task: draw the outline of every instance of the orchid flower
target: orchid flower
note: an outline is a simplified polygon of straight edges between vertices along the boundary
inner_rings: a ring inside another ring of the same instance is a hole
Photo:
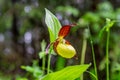
[[[76,54],[76,50],[74,48],[70,43],[70,42],[64,39],[68,34],[70,32],[70,28],[75,25],[66,25],[64,26],[60,29],[60,30],[58,34],[58,37],[53,44],[53,48],[56,53],[61,56],[65,58],[71,58],[75,56]]]

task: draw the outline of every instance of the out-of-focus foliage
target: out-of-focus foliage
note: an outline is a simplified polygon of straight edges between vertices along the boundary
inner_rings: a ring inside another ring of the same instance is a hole
[[[1,71],[0,73],[0,80],[11,80],[12,78],[12,76],[10,75],[4,75]]]
[[[99,4],[97,8],[98,10],[98,14],[103,18],[108,18],[115,19],[116,18],[112,4],[109,2],[105,2],[100,4]]]
[[[117,18],[119,18],[118,16],[120,15],[119,10],[120,8],[118,8],[114,10],[112,4],[109,2],[102,2],[104,3],[100,3],[97,7],[97,10],[94,12],[88,12],[81,17],[78,22],[82,27],[90,26],[94,42],[99,45],[99,48],[100,52],[97,51],[96,55],[98,55],[98,53],[103,57],[101,61],[100,60],[99,70],[101,71],[105,69],[105,51],[104,53],[105,47],[105,42],[106,44],[105,39],[107,39],[103,36],[105,35],[103,35],[102,39],[99,39],[98,35],[99,35],[101,29],[105,23],[105,18],[109,18],[113,20],[115,20],[116,24],[111,29],[110,46],[111,50],[109,54],[110,54],[110,59],[111,59],[110,63],[112,67],[111,68],[111,72],[110,72],[112,76],[111,75],[111,80],[119,80],[117,76],[120,75],[117,73],[119,73],[119,70],[118,70],[114,69],[116,68],[118,69],[119,63],[119,59],[120,55],[119,57],[120,50],[115,47],[117,44],[117,47],[120,43],[119,33],[120,26],[119,25],[120,22],[119,21],[120,19]],[[118,74],[118,75],[116,76],[113,74]],[[117,63],[118,65],[118,66],[116,65]],[[117,31],[115,30],[118,29]],[[114,58],[113,56],[114,54]]]
[[[120,36],[119,38],[120,30],[120,5],[119,7],[120,1],[116,0],[112,1],[112,0],[106,2],[106,0],[63,0],[14,0],[0,0],[0,72],[1,74],[0,79],[5,80],[10,80],[14,79],[19,80],[27,80],[28,75],[23,75],[25,72],[19,67],[22,65],[30,65],[32,64],[32,60],[36,59],[39,60],[39,65],[37,63],[37,70],[36,67],[31,74],[29,71],[26,73],[32,75],[32,77],[35,77],[33,73],[35,72],[35,74],[39,74],[39,72],[37,73],[34,71],[36,70],[40,71],[41,69],[38,69],[38,66],[42,67],[41,66],[41,61],[40,57],[38,53],[42,51],[40,47],[40,43],[41,43],[43,39],[48,43],[49,41],[48,35],[47,28],[44,21],[45,12],[44,9],[47,8],[54,13],[61,22],[63,25],[72,23],[76,23],[79,25],[73,29],[73,33],[69,35],[68,39],[70,38],[71,41],[77,50],[78,55],[79,55],[81,48],[82,32],[84,31],[83,29],[89,26],[92,36],[94,43],[94,45],[96,56],[97,65],[99,69],[99,78],[101,79],[105,79],[105,73],[104,75],[105,65],[105,40],[106,38],[103,34],[103,38],[101,40],[98,38],[99,32],[105,24],[105,18],[109,18],[116,21],[115,25],[111,28],[110,43],[109,56],[110,54],[110,70],[111,70],[110,74],[111,80],[119,80],[120,72],[120,68],[119,70],[120,64]],[[88,46],[86,57],[86,62],[92,62],[89,43]],[[66,65],[75,64],[79,62],[75,60],[67,60]],[[56,59],[52,59],[51,65],[54,71],[54,67]],[[33,70],[33,66],[28,66],[31,67]],[[18,74],[19,76],[14,75],[14,74]],[[6,75],[8,75],[7,77],[6,79]]]
[[[41,60],[44,56],[45,58],[46,51],[45,53],[46,46],[46,42],[43,40],[41,43],[41,51],[39,53],[39,57]]]
[[[33,79],[33,80],[37,80],[43,76],[43,71],[40,69],[40,67],[38,66],[38,61],[33,61],[33,65],[32,66],[21,66],[22,69],[26,70],[28,74],[30,74],[31,76],[28,75],[28,77],[32,77],[31,79]],[[27,77],[27,76],[26,77]]]
[[[80,12],[79,11],[79,10],[71,6],[58,6],[56,9],[57,12],[68,15],[68,16],[72,15],[76,17],[78,16]]]

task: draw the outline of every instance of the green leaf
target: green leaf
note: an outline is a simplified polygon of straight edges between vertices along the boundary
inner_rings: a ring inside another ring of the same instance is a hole
[[[85,71],[88,73],[97,80],[97,76],[93,73],[89,71]]]
[[[45,52],[46,44],[45,40],[42,40],[41,44],[41,48],[43,52],[44,50]]]
[[[21,66],[21,68],[27,71],[32,72],[34,71],[34,68],[30,66]]]
[[[99,38],[101,38],[103,34],[103,32],[106,31],[104,30],[109,31],[110,28],[114,25],[115,21],[113,19],[112,21],[108,18],[106,18],[106,24],[101,30],[99,34]]]
[[[84,73],[82,72],[85,72],[88,68],[90,65],[91,64],[84,64],[86,65],[81,65],[69,66],[59,71],[51,73],[45,76],[42,80],[73,80],[77,78],[82,74]]]
[[[45,57],[46,53],[45,55],[46,44],[45,40],[42,40],[41,45],[41,51],[39,53],[39,57],[40,59],[44,57]]]
[[[39,51],[39,57],[41,60],[44,56],[45,57],[46,54],[45,51],[41,51],[40,53]]]
[[[45,20],[46,25],[47,25],[50,37],[50,42],[52,42],[58,37],[58,33],[61,27],[61,25],[59,21],[56,16],[53,15],[49,10],[45,9],[46,13]]]
[[[106,23],[105,28],[106,26],[106,31],[107,31],[114,25],[115,21],[114,20],[112,21],[108,18],[106,18]]]

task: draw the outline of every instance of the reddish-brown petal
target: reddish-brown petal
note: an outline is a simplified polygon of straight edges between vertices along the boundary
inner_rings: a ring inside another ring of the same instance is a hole
[[[68,35],[69,32],[71,27],[70,25],[66,25],[62,27],[59,32],[58,37],[62,37],[63,38],[67,35]]]
[[[59,42],[59,38],[57,39],[56,40],[53,45],[53,48],[56,53],[57,53],[57,52],[56,48]]]
[[[68,42],[66,39],[65,44],[70,45],[71,45],[69,41]]]

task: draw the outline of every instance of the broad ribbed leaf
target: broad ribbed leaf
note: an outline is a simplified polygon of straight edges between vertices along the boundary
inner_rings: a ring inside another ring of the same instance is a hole
[[[45,76],[42,80],[73,80],[79,77],[80,77],[81,73],[82,75],[84,71],[85,72],[88,68],[90,65],[91,64],[84,64],[86,65],[81,65],[69,66],[59,71],[51,73]]]
[[[56,17],[56,16],[53,15],[49,10],[45,9],[46,13],[45,20],[45,22],[48,28],[50,37],[50,42],[56,41],[54,40],[58,37],[58,33],[61,27],[61,25],[59,21]]]

